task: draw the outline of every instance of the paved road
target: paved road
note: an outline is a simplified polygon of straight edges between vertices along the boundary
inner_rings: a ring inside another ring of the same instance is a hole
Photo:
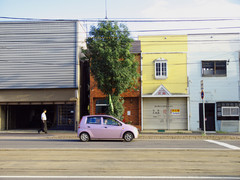
[[[141,139],[128,143],[121,141],[93,141],[85,143],[81,142],[72,135],[68,138],[62,139],[55,139],[53,135],[39,135],[35,134],[0,134],[0,179],[51,179],[146,179],[240,179],[240,140],[196,140],[192,139],[187,140]]]
[[[236,150],[175,150],[171,149],[161,150],[162,149],[156,150],[151,149],[147,150],[128,149],[124,150],[101,149],[94,149],[90,150],[78,149],[59,150],[49,149],[33,150],[29,149],[15,150],[0,150],[0,178],[4,176],[86,176],[102,176],[100,177],[113,176],[117,177],[126,176],[143,176],[150,177],[166,176],[170,177],[173,176],[218,177],[240,177],[239,165],[240,159],[240,151]]]
[[[201,140],[135,140],[129,143],[117,140],[115,141],[92,141],[85,143],[86,142],[81,142],[77,139],[63,139],[65,140],[57,139],[18,139],[0,138],[0,149],[6,149],[13,148],[24,149],[28,148],[35,149],[67,149],[124,149],[128,148],[137,149],[216,149],[235,149],[231,147],[234,147],[240,150],[240,141],[236,140],[223,140],[219,141]],[[224,144],[218,144],[222,142]],[[226,146],[223,145],[226,144]]]
[[[223,140],[219,141],[205,140],[135,140],[129,143],[121,141],[93,141],[85,143],[81,142],[77,139],[45,139],[40,136],[32,137],[0,136],[0,179],[95,179],[180,179],[218,179],[240,179],[240,144],[239,140]]]

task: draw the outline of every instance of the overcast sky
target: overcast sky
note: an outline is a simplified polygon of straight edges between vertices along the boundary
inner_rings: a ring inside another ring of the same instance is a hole
[[[143,19],[147,18],[154,19],[205,19],[206,21],[169,22],[141,22],[143,23],[135,22],[124,23],[128,25],[130,31],[155,30],[160,30],[156,32],[149,31],[147,32],[133,32],[131,36],[135,37],[139,35],[164,34],[180,34],[193,33],[216,32],[240,32],[240,0],[107,0],[107,15],[109,19],[114,18],[132,18]],[[34,18],[41,19],[86,19],[93,18],[104,19],[106,15],[105,6],[105,0],[0,0],[0,17]],[[212,18],[231,18],[231,21],[208,21]],[[92,23],[88,23],[90,26]]]

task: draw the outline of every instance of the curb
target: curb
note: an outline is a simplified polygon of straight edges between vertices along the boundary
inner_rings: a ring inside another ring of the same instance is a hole
[[[166,134],[168,135],[162,134],[140,134],[138,138],[138,139],[143,140],[156,140],[160,139],[177,140],[182,140],[186,139],[193,140],[210,140],[208,139],[215,140],[240,140],[240,135],[208,135],[204,136],[202,135],[188,134],[184,135]],[[50,139],[78,139],[77,135],[66,135],[62,134],[64,135],[56,135],[43,137],[43,138]]]
[[[156,140],[160,139],[177,140],[188,140],[217,140],[240,140],[240,135],[239,133],[235,134],[209,134],[205,135],[205,136],[199,133],[149,133],[140,133],[138,139],[141,140]],[[51,131],[47,134],[38,134],[34,131],[24,132],[26,131],[21,131],[17,132],[15,131],[9,132],[11,131],[5,132],[1,132],[0,130],[0,139],[51,139],[79,139],[76,132],[51,132]]]

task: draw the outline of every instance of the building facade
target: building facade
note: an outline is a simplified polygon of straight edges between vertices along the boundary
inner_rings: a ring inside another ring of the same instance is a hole
[[[188,129],[188,104],[189,100],[187,70],[187,35],[175,35],[173,36],[140,36],[139,39],[141,41],[142,55],[142,126],[142,130],[184,130]]]
[[[48,124],[51,129],[63,129],[74,130],[76,123],[80,117],[80,88],[79,83],[80,71],[79,54],[81,53],[80,47],[84,47],[85,34],[84,29],[80,22],[76,21],[40,21],[34,22],[31,21],[27,22],[1,22],[0,25],[0,98],[0,130],[23,129],[33,129],[39,127],[40,118],[43,108],[47,109]]]
[[[139,87],[135,90],[129,90],[121,95],[124,99],[124,105],[123,103],[124,108],[123,121],[126,123],[128,123],[133,125],[140,129],[141,127],[141,84],[139,79]],[[97,87],[97,83],[94,79],[90,74],[90,115],[101,114],[105,114],[108,106],[109,105],[107,101],[106,100],[106,95],[103,94]],[[140,41],[135,41],[132,43],[132,47],[129,51],[135,55],[135,59],[139,62],[139,66],[138,71],[140,75],[141,52]]]
[[[203,101],[205,105],[205,117],[206,131],[215,131],[240,132],[239,113],[239,60],[240,44],[239,42],[240,38],[238,33],[234,34],[202,34],[188,35],[188,65],[187,65],[189,81],[190,103],[190,130],[195,131],[203,130],[203,113]],[[201,80],[203,85],[204,99],[201,96]]]

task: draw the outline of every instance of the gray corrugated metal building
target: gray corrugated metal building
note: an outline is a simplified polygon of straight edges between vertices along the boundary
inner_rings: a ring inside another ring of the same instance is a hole
[[[75,123],[79,118],[80,114],[79,110],[80,100],[79,78],[80,70],[79,58],[80,48],[85,46],[84,42],[86,34],[82,25],[79,21],[30,21],[28,22],[0,22],[0,130],[17,129],[37,128],[43,108],[48,110],[47,114],[50,127],[60,129],[74,129]]]

